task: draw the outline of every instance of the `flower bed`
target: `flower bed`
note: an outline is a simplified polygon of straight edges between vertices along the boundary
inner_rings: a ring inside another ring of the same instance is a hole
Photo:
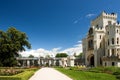
[[[10,68],[12,69],[0,69],[0,76],[9,76],[21,73],[22,72],[24,71],[20,69],[16,69]]]
[[[20,68],[0,68],[1,71],[0,80],[28,80],[34,73],[34,71],[35,73],[37,69],[38,71],[38,68],[22,69]],[[3,72],[3,73],[2,74],[2,72]]]

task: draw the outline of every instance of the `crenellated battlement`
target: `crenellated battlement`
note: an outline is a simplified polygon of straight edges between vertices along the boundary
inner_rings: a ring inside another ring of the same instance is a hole
[[[101,18],[106,19],[117,20],[117,14],[115,13],[107,13],[103,11],[101,14],[91,21],[93,22],[100,19]]]
[[[109,13],[111,14],[107,13],[106,14],[103,10],[102,15],[105,16],[109,17],[113,17],[117,18],[117,14],[115,13]]]

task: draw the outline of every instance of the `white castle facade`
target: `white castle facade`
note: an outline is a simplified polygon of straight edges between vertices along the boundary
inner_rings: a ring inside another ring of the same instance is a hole
[[[113,13],[109,14],[105,12],[102,12],[97,18],[91,21],[91,25],[87,35],[83,40],[83,50],[84,56],[83,54],[85,61],[85,65],[90,66],[96,66],[94,67],[101,66],[115,66],[120,67],[120,25],[117,21],[117,14]]]

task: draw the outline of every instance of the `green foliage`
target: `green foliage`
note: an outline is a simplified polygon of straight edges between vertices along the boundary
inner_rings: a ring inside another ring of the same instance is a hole
[[[0,76],[0,80],[21,80],[21,78],[20,77],[8,76]]]
[[[25,69],[24,72],[20,73],[16,75],[10,76],[0,76],[0,80],[27,80],[33,75],[36,70],[39,70],[36,68],[32,68],[34,69]]]
[[[115,72],[114,71],[113,75],[120,75],[120,70]]]
[[[27,47],[29,50],[31,47],[31,46],[29,42],[28,43],[28,38],[26,34],[25,33],[20,31],[13,27],[9,28],[6,32],[0,30],[0,66],[5,66],[5,67],[9,66],[7,67],[14,66],[17,64],[16,58],[14,57],[18,56],[18,52],[23,51],[25,51],[25,47]]]
[[[75,57],[83,58],[82,57],[83,53],[78,54],[80,55],[75,55]]]
[[[28,80],[34,73],[34,71],[26,71],[17,75],[14,76],[19,77],[22,79],[20,80]]]
[[[34,73],[34,71],[26,71],[22,73],[14,76],[0,76],[0,80],[28,80]]]
[[[72,78],[74,80],[116,80],[115,76],[109,74],[101,73],[88,72],[84,71],[71,70],[62,68],[56,68],[56,69],[65,74]]]
[[[57,59],[58,58],[65,57],[69,56],[65,53],[60,53],[56,54]]]
[[[34,58],[34,56],[32,55],[27,56],[30,58]]]
[[[97,67],[89,69],[90,72],[92,72],[101,73],[99,72],[105,73],[112,74],[117,71],[120,71],[120,68],[116,67]]]
[[[116,75],[117,80],[120,80],[120,74],[118,75]]]

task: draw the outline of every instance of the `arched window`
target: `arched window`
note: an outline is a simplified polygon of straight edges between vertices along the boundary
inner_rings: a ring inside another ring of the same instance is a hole
[[[117,44],[119,44],[119,38],[117,38]]]
[[[112,56],[114,56],[114,49],[112,49]]]
[[[114,44],[114,38],[112,38],[112,44]]]
[[[93,28],[90,28],[89,31],[89,35],[93,34]]]
[[[108,47],[109,45],[109,38],[108,40]]]
[[[93,40],[89,40],[88,43],[88,47],[89,49],[93,49],[94,45],[93,47]]]

